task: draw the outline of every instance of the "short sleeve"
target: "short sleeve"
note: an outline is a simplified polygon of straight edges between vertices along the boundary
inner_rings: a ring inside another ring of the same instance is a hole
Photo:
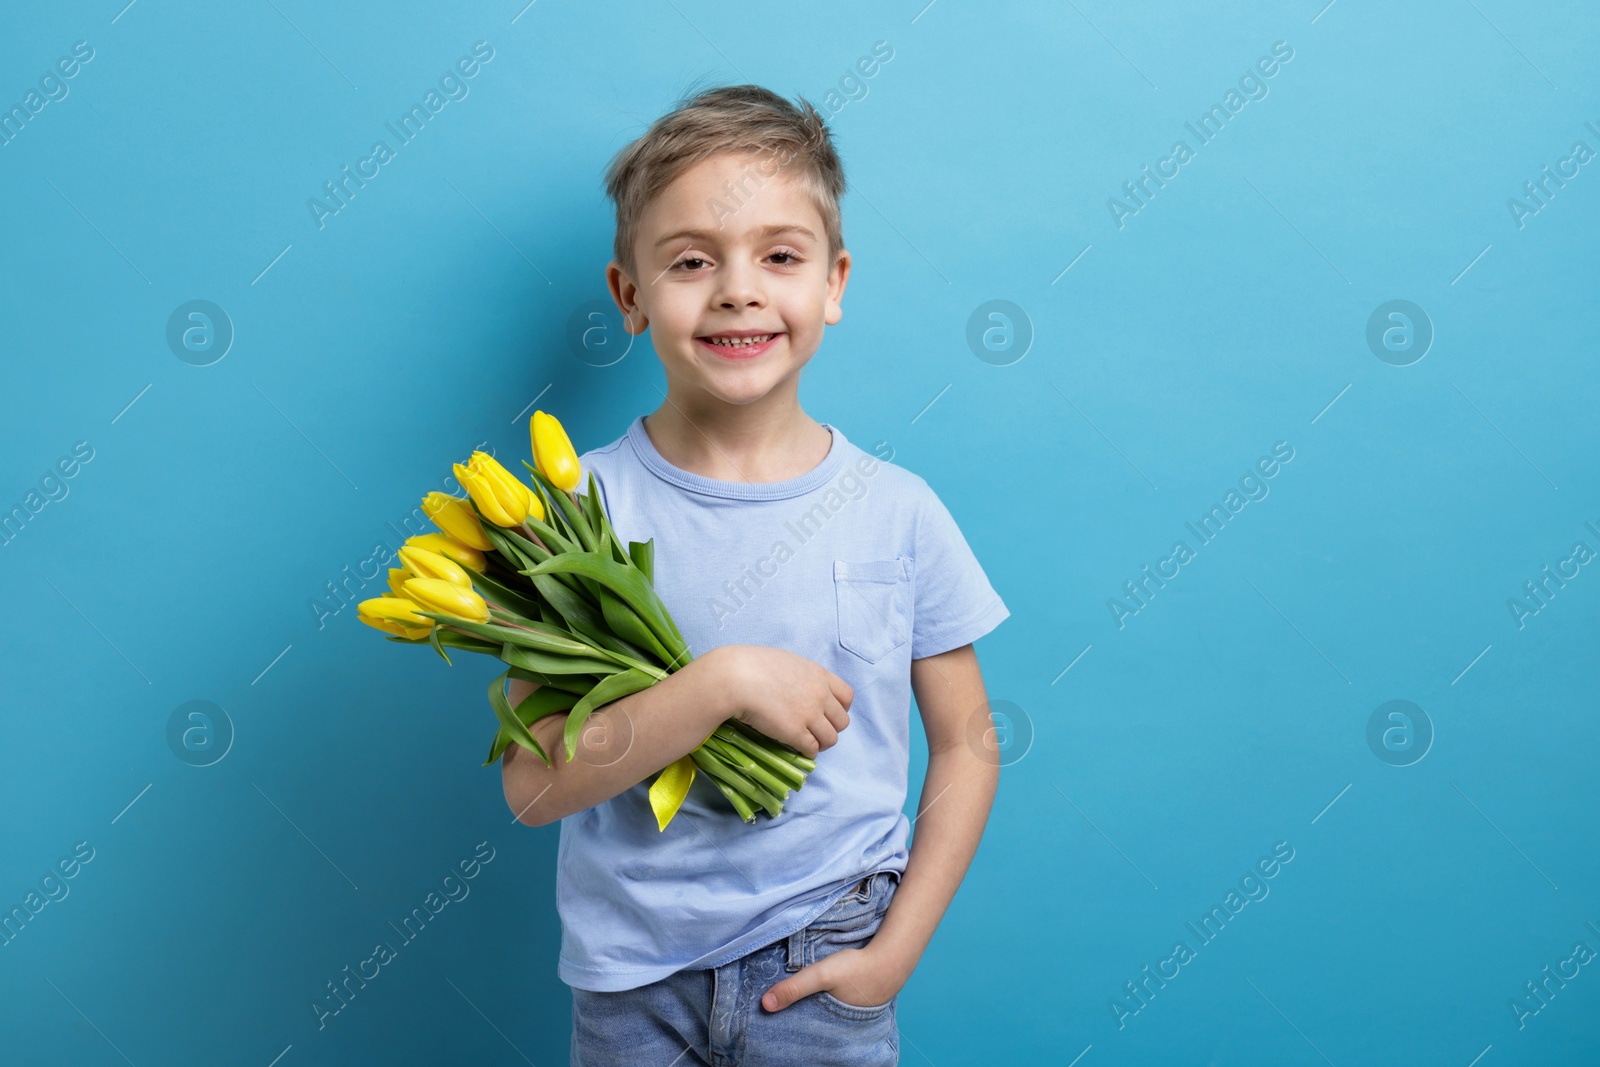
[[[967,644],[990,632],[1011,613],[995,591],[948,509],[933,490],[925,485],[918,509],[914,547],[912,659],[926,658]]]

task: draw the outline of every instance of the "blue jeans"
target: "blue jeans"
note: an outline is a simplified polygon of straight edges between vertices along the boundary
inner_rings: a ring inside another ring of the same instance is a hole
[[[714,969],[681,970],[657,982],[621,992],[597,992],[573,988],[571,1067],[893,1067],[898,1063],[897,996],[885,1004],[863,1007],[842,1001],[826,990],[805,997],[776,1012],[768,1012],[759,1001],[767,990],[794,972],[841,949],[865,947],[879,928],[900,880],[898,871],[881,871],[866,878],[804,929]]]

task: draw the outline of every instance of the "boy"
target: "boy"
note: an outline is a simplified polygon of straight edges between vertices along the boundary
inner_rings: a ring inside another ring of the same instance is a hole
[[[845,180],[827,128],[814,108],[749,85],[708,90],[682,103],[616,156],[606,178],[617,211],[616,258],[606,269],[611,292],[633,335],[649,328],[669,386],[664,403],[612,443],[581,455],[623,540],[655,540],[656,587],[696,657],[662,682],[598,711],[574,759],[549,766],[514,744],[502,759],[506,801],[528,826],[561,821],[557,897],[563,932],[558,974],[573,990],[573,1066],[896,1064],[896,1001],[972,860],[999,780],[984,686],[971,643],[1009,615],[944,506],[922,478],[870,455],[800,410],[797,377],[840,314],[849,265],[837,206]],[[816,760],[816,769],[776,817],[745,824],[711,783],[698,776],[676,818],[660,832],[648,801],[648,780],[734,717]],[[914,690],[931,751],[913,851],[906,814],[910,693]],[[533,727],[546,752],[559,753],[564,716],[548,717]],[[513,705],[534,686],[512,682]]]

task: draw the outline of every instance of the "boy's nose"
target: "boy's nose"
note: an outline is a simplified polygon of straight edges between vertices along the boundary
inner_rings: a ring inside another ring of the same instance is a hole
[[[719,278],[720,284],[714,298],[718,306],[727,309],[749,306],[758,306],[765,300],[756,272],[745,267],[733,266],[726,269]]]

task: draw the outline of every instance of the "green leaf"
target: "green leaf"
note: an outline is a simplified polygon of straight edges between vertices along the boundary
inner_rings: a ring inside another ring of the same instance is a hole
[[[583,725],[591,713],[599,707],[653,685],[658,679],[640,670],[632,669],[612,675],[596,684],[592,690],[571,708],[564,730],[564,737],[569,763],[574,756]]]
[[[534,563],[541,562],[553,554],[552,550],[535,541],[521,528],[504,531],[515,549]],[[525,521],[531,526],[536,520],[530,518]]]
[[[469,576],[478,592],[487,599],[492,600],[501,607],[528,618],[532,618],[538,615],[539,603],[537,599],[515,589],[486,574],[469,571]]]
[[[596,603],[592,603],[560,581],[560,576],[551,574],[541,574],[531,578],[541,595],[566,621],[570,629],[587,635],[599,624],[600,618]]]
[[[575,540],[556,529],[550,523],[529,517],[526,521],[530,528],[543,540],[550,550],[556,552],[575,551],[582,547],[581,542]],[[550,513],[547,508],[547,517]]]
[[[519,573],[524,568],[536,565],[550,554],[531,542],[506,529],[490,526],[483,530],[491,541],[504,564],[510,569]]]
[[[544,598],[553,610],[559,613],[560,620],[545,619],[552,622],[562,621],[574,635],[633,661],[651,662],[652,653],[617,636],[602,614],[596,607],[561,583],[559,575],[543,574],[532,579]]]
[[[497,675],[489,687],[488,694],[491,705],[502,726],[511,739],[529,750],[537,753],[547,766],[552,762],[537,741],[513,712],[504,691],[504,684],[510,671]]]
[[[524,460],[523,464],[546,491],[546,495],[553,501],[586,551],[592,552],[597,551],[599,544],[598,533],[588,522],[579,507],[568,494],[556,487],[533,465]]]
[[[547,488],[548,483],[534,476],[532,488],[533,494],[537,497],[544,512],[544,518],[540,520],[528,520],[553,531],[561,538],[576,547],[581,547],[565,518],[564,514],[554,503]],[[554,549],[555,545],[546,538],[546,543]],[[543,538],[543,529],[539,533]]]
[[[665,666],[671,664],[672,657],[633,609],[608,590],[602,593],[601,605],[605,620],[614,632],[627,641],[647,650],[649,657],[653,657],[658,664]]]
[[[588,492],[583,499],[584,509],[594,527],[599,532],[601,543],[601,554],[607,558],[615,558],[617,562],[625,566],[633,566],[633,561],[624,547],[622,540],[611,525],[592,469],[589,473],[589,483]]]
[[[645,542],[628,542],[628,552],[634,566],[638,568],[653,585],[653,538]]]
[[[608,527],[602,532],[608,550],[605,554],[609,558],[614,558],[618,562],[626,566],[633,566],[632,561],[622,544],[613,531]]]
[[[553,576],[560,583],[577,595],[598,604],[598,594],[589,580],[578,575],[562,573]],[[519,569],[518,573],[526,578],[530,569],[552,557],[552,553],[541,551],[535,554],[529,554],[529,558]],[[558,554],[568,552],[580,552],[585,550],[578,543],[562,539],[551,541],[558,546]]]
[[[550,715],[567,712],[579,698],[578,694],[550,688],[541,687],[528,694],[513,710],[513,714],[526,727],[531,727],[533,723]],[[498,730],[489,756],[484,765],[488,765],[498,760],[513,739],[503,726]],[[514,675],[514,670],[506,673]]]
[[[592,469],[588,473],[587,492],[580,497],[581,510],[591,529],[599,536],[603,536],[607,528],[601,501],[596,485],[595,475]]]
[[[454,666],[448,655],[444,650],[439,636],[441,627],[436,624],[431,629],[429,635],[429,642],[434,649],[445,661],[447,665]]]
[[[615,654],[605,650],[600,650],[567,635],[558,628],[542,622],[526,624],[533,629],[524,629],[492,623],[480,623],[442,615],[452,626],[490,641],[504,644],[508,643],[522,647],[556,655],[583,657],[613,658]],[[441,617],[434,613],[420,611],[417,613],[432,617]]]
[[[594,674],[551,675],[535,670],[512,666],[509,671],[511,677],[534,683],[540,687],[558,689],[570,693],[576,698],[586,694],[600,679]]]
[[[484,766],[490,765],[500,758],[506,748],[511,742],[503,727],[498,727],[491,746],[490,754],[484,762]]]
[[[452,630],[435,627],[434,633],[438,633],[439,641],[447,647],[497,656],[502,642],[490,642]]]
[[[609,676],[627,669],[611,661],[597,658],[556,655],[521,647],[508,643],[502,649],[499,658],[510,665],[551,675],[594,674]]]
[[[590,470],[588,474],[587,491],[578,498],[582,509],[592,528],[603,541],[608,533],[611,540],[621,549],[621,540],[611,526],[594,471]],[[618,561],[628,565],[629,560],[623,559]]]
[[[493,550],[501,557],[500,562],[511,569],[518,570],[529,565],[521,555],[510,539],[506,536],[503,528],[495,527],[483,527],[483,533],[490,540]]]
[[[687,646],[654,589],[639,570],[590,553],[562,553],[529,570],[530,576],[546,573],[570,572],[587,576],[605,586],[636,611],[669,655],[667,662],[676,669],[691,659]]]

